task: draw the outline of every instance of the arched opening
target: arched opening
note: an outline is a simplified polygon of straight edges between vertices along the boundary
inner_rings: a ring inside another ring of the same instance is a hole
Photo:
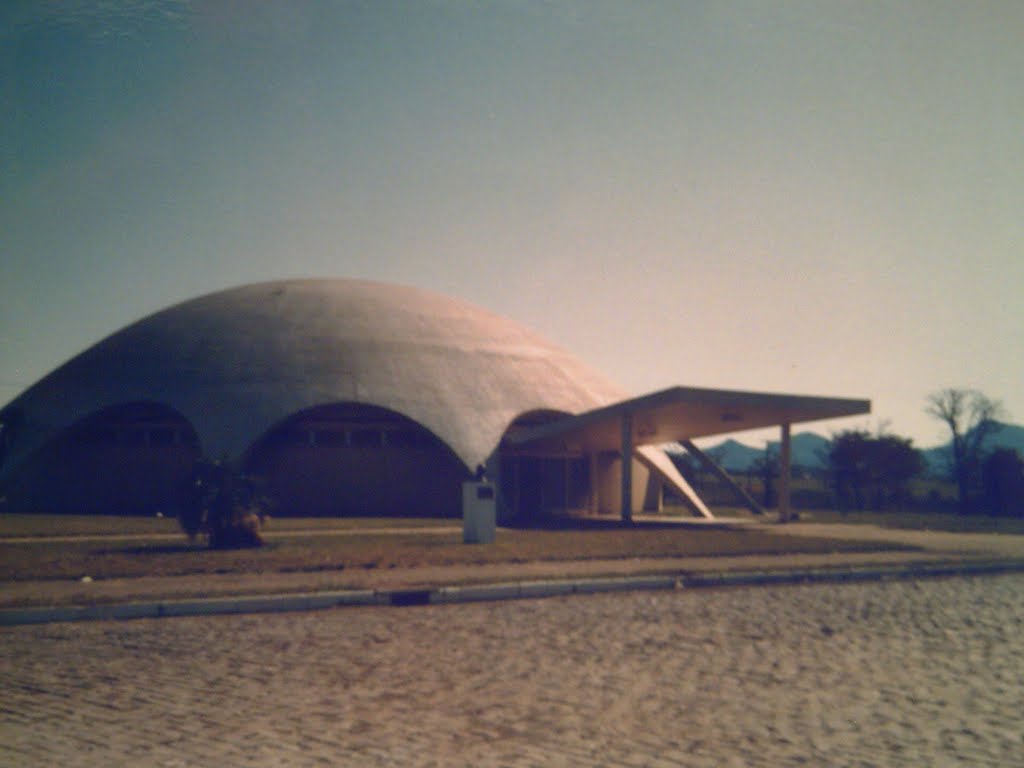
[[[537,410],[520,415],[507,429],[501,445],[500,491],[504,512],[503,518],[523,523],[535,522],[553,517],[588,514],[594,511],[595,499],[592,478],[591,458],[582,448],[568,445],[540,450],[512,446],[508,438],[517,432],[564,418],[567,414],[550,410]]]
[[[201,452],[196,432],[184,416],[168,406],[150,402],[135,402],[108,407],[81,420],[56,436],[30,458],[12,479],[9,495],[10,508],[33,512],[145,515],[160,513],[174,515],[188,500],[193,467]]]
[[[461,515],[461,483],[470,476],[465,466],[440,439],[419,424],[402,415],[383,408],[361,404],[343,403],[313,407],[294,415],[267,432],[248,451],[244,470],[265,479],[268,494],[275,502],[275,514],[293,516],[457,516]]]
[[[6,461],[8,453],[14,442],[16,433],[24,420],[23,412],[20,409],[13,408],[0,411],[0,469],[2,469]]]

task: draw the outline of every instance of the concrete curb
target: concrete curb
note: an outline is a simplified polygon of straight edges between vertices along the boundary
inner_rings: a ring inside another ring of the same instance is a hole
[[[7,609],[0,610],[0,626],[75,621],[226,615],[235,614],[319,610],[336,607],[370,605],[388,605],[392,603],[388,594],[371,590],[352,590],[352,591],[292,594],[126,603],[88,606],[65,606]]]
[[[691,588],[742,586],[761,586],[804,583],[834,583],[914,579],[919,578],[940,578],[960,576],[977,576],[1024,572],[1024,560],[936,564],[906,564],[898,566],[851,566],[828,568],[763,571],[731,571],[690,573],[680,578],[680,587]]]
[[[673,574],[543,580],[415,589],[361,590],[126,603],[88,606],[66,606],[0,609],[0,626],[6,626],[77,621],[224,615],[319,610],[340,607],[373,606],[411,606],[538,598],[603,592],[753,586],[807,583],[834,583],[1024,573],[1024,560],[935,564],[795,569],[786,570],[681,572]]]

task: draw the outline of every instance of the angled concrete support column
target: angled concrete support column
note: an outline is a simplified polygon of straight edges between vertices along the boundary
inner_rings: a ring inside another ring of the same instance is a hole
[[[760,515],[764,514],[763,508],[720,466],[707,454],[699,449],[693,442],[687,439],[681,439],[680,444],[720,481],[733,491],[740,500],[742,504],[755,514]]]
[[[632,522],[632,467],[633,451],[632,416],[627,412],[622,415],[621,432],[621,510],[622,520],[626,522]]]
[[[790,494],[791,459],[791,428],[789,423],[781,425],[780,456],[779,501],[779,522],[787,522],[792,516]]]

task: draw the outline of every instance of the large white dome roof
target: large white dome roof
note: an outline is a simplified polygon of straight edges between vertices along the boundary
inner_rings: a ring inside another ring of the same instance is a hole
[[[571,355],[514,322],[455,299],[414,288],[356,280],[312,279],[261,283],[216,292],[162,310],[120,330],[70,360],[19,396],[4,410],[20,423],[6,468],[58,432],[102,408],[128,402],[144,401],[170,405],[193,424],[207,456],[239,455],[265,431],[295,413],[317,405],[346,402],[370,404],[396,411],[420,423],[441,438],[470,469],[485,461],[517,415],[540,409],[577,413],[621,399],[623,392]]]

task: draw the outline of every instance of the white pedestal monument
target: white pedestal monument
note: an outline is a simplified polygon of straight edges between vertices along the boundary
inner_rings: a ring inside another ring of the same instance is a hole
[[[463,542],[469,544],[481,544],[494,543],[496,531],[496,509],[495,490],[494,486],[487,482],[474,480],[463,482]]]

